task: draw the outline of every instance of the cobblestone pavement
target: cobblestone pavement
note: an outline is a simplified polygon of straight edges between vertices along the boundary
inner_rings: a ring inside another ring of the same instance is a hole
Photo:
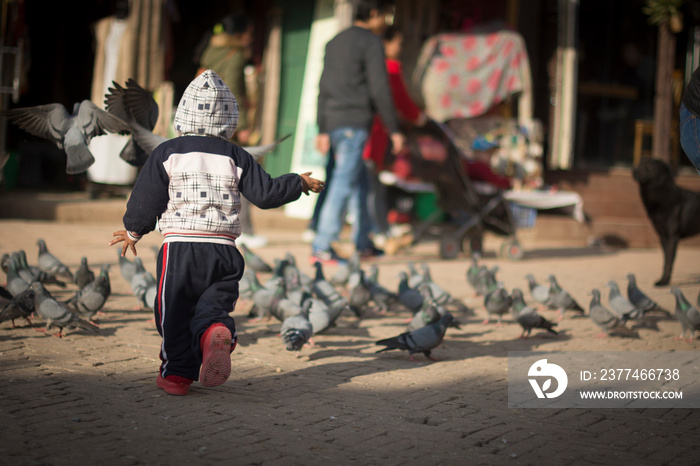
[[[300,359],[285,350],[277,333],[280,323],[247,320],[247,303],[240,303],[235,313],[241,341],[233,356],[233,373],[227,384],[209,389],[195,383],[186,397],[171,397],[155,386],[160,341],[149,311],[141,310],[118,270],[116,250],[106,245],[119,224],[69,224],[38,221],[1,220],[0,225],[0,253],[25,248],[31,263],[36,260],[38,237],[46,240],[49,250],[74,269],[84,255],[94,269],[111,262],[113,294],[105,307],[98,336],[72,330],[61,339],[39,333],[22,322],[0,324],[0,460],[5,464],[73,465],[102,463],[111,465],[220,464],[308,465],[333,464],[429,465],[438,464],[697,464],[700,451],[700,419],[693,409],[509,409],[507,405],[507,357],[509,351],[552,350],[661,350],[698,351],[698,342],[673,341],[680,331],[676,320],[659,321],[660,331],[640,330],[640,338],[596,338],[598,331],[588,319],[568,317],[559,324],[560,336],[537,335],[520,341],[520,328],[507,318],[503,326],[481,323],[486,311],[465,280],[467,260],[439,261],[434,244],[419,245],[404,255],[378,260],[381,282],[394,290],[408,261],[429,263],[435,281],[475,310],[475,315],[459,315],[462,329],[450,329],[443,345],[432,353],[442,361],[409,360],[405,352],[375,353],[374,341],[402,333],[408,315],[400,312],[360,319],[344,315],[335,329],[316,337],[317,348],[304,348]],[[606,298],[609,278],[626,286],[626,273],[635,272],[641,289],[672,311],[675,305],[668,288],[653,288],[661,268],[661,250],[538,249],[528,250],[523,261],[507,262],[487,254],[483,262],[500,267],[499,276],[508,289],[527,286],[523,275],[531,272],[541,281],[550,273],[587,309],[590,288],[600,288]],[[700,260],[700,249],[680,248],[672,281],[694,302],[700,288],[697,265]],[[292,251],[305,273],[312,271],[307,262],[308,247],[276,231],[269,246],[257,252],[268,261]],[[139,243],[139,253],[148,269],[155,272],[155,254],[150,250],[161,238],[154,233]],[[67,297],[71,292],[49,287],[56,297]]]

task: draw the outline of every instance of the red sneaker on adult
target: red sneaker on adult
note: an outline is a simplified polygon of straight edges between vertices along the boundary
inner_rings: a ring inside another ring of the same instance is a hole
[[[168,394],[179,396],[186,395],[193,380],[175,375],[170,375],[163,378],[160,372],[157,377],[156,384],[158,387],[163,389]]]
[[[221,385],[229,378],[231,370],[231,361],[230,357],[232,340],[232,335],[229,329],[224,325],[219,323],[213,325],[208,328],[202,337],[201,341],[202,355],[203,353],[202,366],[200,372],[200,382],[203,387],[213,387]]]

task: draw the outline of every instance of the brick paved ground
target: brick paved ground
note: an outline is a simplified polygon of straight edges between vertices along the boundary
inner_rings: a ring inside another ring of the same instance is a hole
[[[437,261],[435,244],[418,245],[410,254],[380,260],[380,280],[389,288],[397,287],[397,273],[410,261],[429,263],[435,280],[476,310],[475,316],[461,316],[462,330],[450,329],[443,346],[433,353],[441,362],[411,362],[403,352],[375,353],[374,341],[403,332],[406,314],[398,313],[358,320],[350,316],[342,317],[337,328],[316,338],[318,348],[305,348],[299,360],[284,349],[277,334],[278,322],[247,322],[245,303],[234,312],[242,336],[233,357],[233,375],[223,386],[207,389],[195,384],[187,397],[170,397],[155,386],[159,341],[148,311],[140,311],[128,285],[118,273],[116,250],[106,245],[118,224],[71,224],[36,221],[0,220],[0,253],[25,248],[31,263],[36,260],[36,238],[45,238],[50,250],[74,269],[85,255],[95,269],[103,262],[115,264],[111,274],[114,294],[106,305],[99,336],[70,332],[62,339],[44,335],[28,327],[12,328],[9,323],[0,324],[0,460],[5,464],[75,465],[100,463],[112,465],[211,464],[319,465],[334,464],[430,465],[435,464],[697,464],[700,447],[700,422],[697,411],[685,409],[610,410],[594,409],[508,409],[507,404],[507,352],[517,350],[698,350],[698,343],[672,341],[680,331],[676,321],[660,321],[661,332],[640,331],[640,339],[596,339],[597,331],[588,319],[567,318],[560,324],[561,336],[517,340],[521,329],[510,322],[501,327],[480,324],[485,312],[465,281],[466,260]],[[667,308],[675,305],[668,288],[652,288],[661,268],[660,250],[535,249],[521,262],[507,262],[486,256],[484,263],[500,265],[499,277],[508,289],[527,286],[523,275],[530,272],[541,280],[551,272],[586,309],[591,288],[599,287],[607,297],[606,282],[611,278],[626,286],[625,274],[635,271],[640,287]],[[673,280],[693,302],[700,289],[697,266],[700,250],[680,248]],[[308,274],[307,247],[283,232],[271,231],[272,244],[258,252],[270,261],[290,250]],[[158,244],[159,235],[150,235],[138,246],[147,268],[155,271],[155,257],[149,247]],[[57,296],[69,296],[55,288],[49,288]]]

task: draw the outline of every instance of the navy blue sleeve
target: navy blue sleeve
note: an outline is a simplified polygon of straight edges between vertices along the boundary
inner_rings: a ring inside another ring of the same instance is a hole
[[[273,178],[256,162],[252,156],[243,149],[238,149],[238,164],[242,171],[238,190],[252,203],[262,209],[276,208],[298,199],[302,192],[302,183],[300,175],[292,173]]]
[[[157,220],[167,207],[169,199],[169,178],[159,156],[160,152],[156,149],[149,157],[140,172],[137,178],[127,204],[127,209],[123,219],[124,226],[128,230],[141,236],[154,230]]]

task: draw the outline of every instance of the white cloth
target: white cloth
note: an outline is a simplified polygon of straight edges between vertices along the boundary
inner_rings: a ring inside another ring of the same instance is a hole
[[[543,210],[566,207],[572,207],[572,217],[582,223],[584,222],[583,203],[581,196],[577,193],[568,191],[545,191],[541,190],[533,191],[519,191],[509,190],[504,193],[504,198],[509,201],[521,206],[528,207],[538,210]]]

